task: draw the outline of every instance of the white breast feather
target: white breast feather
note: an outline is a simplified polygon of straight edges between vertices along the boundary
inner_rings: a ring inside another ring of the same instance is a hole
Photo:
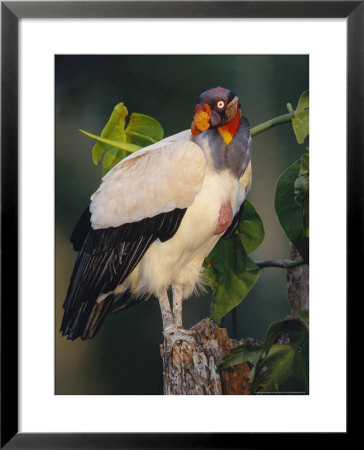
[[[161,289],[173,283],[184,285],[184,298],[188,297],[193,291],[199,279],[203,260],[210,252],[220,237],[214,234],[217,224],[220,206],[229,199],[235,214],[245,196],[245,191],[241,189],[239,182],[232,174],[227,171],[219,172],[207,169],[202,187],[191,207],[188,208],[179,228],[172,238],[163,243],[157,240],[152,244],[135,269],[120,289],[131,288],[133,292],[158,295]]]
[[[94,229],[119,226],[123,224],[137,221],[179,208],[190,207],[201,188],[205,173],[206,165],[206,160],[202,150],[199,146],[188,140],[189,133],[183,132],[136,152],[123,160],[106,174],[101,185],[91,198],[91,222]]]

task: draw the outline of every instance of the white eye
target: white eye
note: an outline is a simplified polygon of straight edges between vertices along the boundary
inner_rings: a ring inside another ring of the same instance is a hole
[[[216,107],[219,109],[223,109],[225,106],[225,102],[224,100],[220,100],[216,103]]]

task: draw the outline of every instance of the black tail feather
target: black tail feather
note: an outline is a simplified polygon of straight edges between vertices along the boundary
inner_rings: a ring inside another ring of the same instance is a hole
[[[94,337],[97,333],[109,313],[117,313],[134,305],[146,300],[149,297],[133,296],[128,289],[120,294],[111,294],[102,301],[94,304],[90,314],[88,315],[83,314],[85,308],[81,307],[76,316],[72,315],[70,317],[65,313],[61,328],[62,335],[68,335],[68,339],[73,340],[77,339],[79,337],[83,340]]]
[[[136,296],[132,295],[129,290],[126,291],[120,294],[113,296],[113,302],[110,309],[110,312],[114,314],[131,307],[143,301],[146,301],[149,297],[148,295],[140,296],[141,295]]]
[[[127,277],[134,269],[154,240],[159,239],[163,242],[172,237],[177,230],[187,209],[178,209],[136,222],[125,224],[120,226],[101,229],[89,229],[85,237],[86,230],[89,225],[89,211],[87,207],[75,229],[71,239],[75,248],[80,250],[72,275],[64,306],[64,314],[60,330],[62,334],[73,340],[79,337],[86,339],[94,336],[109,313],[114,313],[140,302],[144,298],[134,297],[127,291],[118,295],[112,293]],[[109,294],[101,301],[97,302],[102,294]]]

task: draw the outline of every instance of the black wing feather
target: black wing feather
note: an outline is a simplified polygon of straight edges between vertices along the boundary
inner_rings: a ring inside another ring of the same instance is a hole
[[[78,248],[82,240],[84,241],[75,265],[64,306],[64,314],[61,326],[62,334],[73,340],[80,336],[83,340],[94,336],[107,314],[116,308],[112,294],[97,305],[97,299],[100,295],[112,291],[125,280],[138,263],[154,240],[159,239],[163,242],[171,238],[177,230],[187,209],[176,209],[167,213],[162,213],[156,216],[120,226],[94,230],[90,229],[84,239],[87,214],[85,210],[73,233],[74,238],[73,245]],[[118,310],[122,309],[122,297],[118,296]],[[127,303],[128,296],[124,296],[124,301]]]
[[[70,240],[73,245],[74,250],[78,252],[81,250],[86,238],[88,234],[91,229],[91,214],[88,206],[84,211],[76,225],[72,233]]]

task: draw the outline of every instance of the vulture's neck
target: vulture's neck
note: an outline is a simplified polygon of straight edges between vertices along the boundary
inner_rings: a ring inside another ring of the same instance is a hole
[[[222,137],[226,145],[229,145],[239,129],[241,117],[241,109],[237,107],[237,111],[234,117],[234,118],[224,125],[217,127],[217,130]]]

